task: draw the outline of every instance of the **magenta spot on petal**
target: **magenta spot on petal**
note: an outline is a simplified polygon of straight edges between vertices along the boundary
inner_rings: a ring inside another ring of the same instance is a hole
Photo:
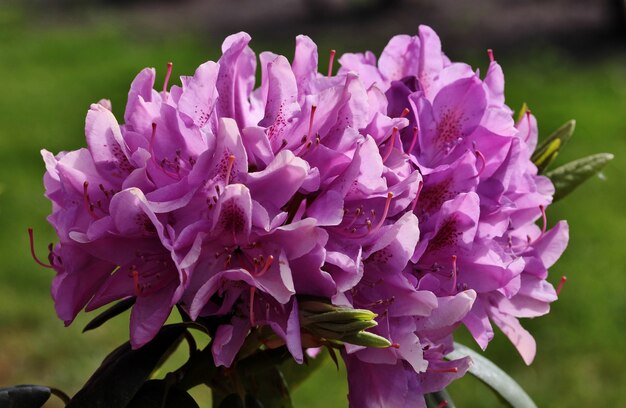
[[[457,143],[459,139],[463,137],[461,125],[463,118],[462,112],[454,111],[449,109],[444,112],[440,119],[436,129],[436,143],[438,148],[443,149],[448,149],[452,147]]]
[[[236,204],[234,200],[229,200],[222,205],[222,209],[219,223],[224,230],[230,231],[236,234],[243,232],[246,224],[243,210]]]
[[[458,237],[462,234],[457,229],[457,222],[456,218],[453,214],[445,220],[442,224],[436,235],[429,241],[428,249],[435,251],[443,248],[455,246],[457,243]]]

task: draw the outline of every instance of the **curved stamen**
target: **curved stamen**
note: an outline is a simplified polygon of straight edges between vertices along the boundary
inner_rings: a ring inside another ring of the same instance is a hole
[[[539,208],[541,212],[542,220],[543,226],[542,224],[542,229],[540,237],[544,235],[546,231],[547,227],[547,216],[546,214],[544,205],[539,205]]]
[[[492,49],[488,49],[487,51],[489,58],[490,62],[494,62],[495,59],[494,58],[493,50]]]
[[[230,181],[231,174],[233,166],[234,163],[236,158],[235,156],[231,154],[228,158],[227,165],[225,181],[225,184],[228,185]]]
[[[307,139],[311,137],[312,128],[315,115],[315,114],[317,107],[316,105],[312,105],[311,108],[311,110],[309,124],[307,135]]]
[[[411,143],[407,153],[410,154],[415,146],[418,138],[418,129],[417,127],[413,127],[413,135]]]
[[[274,260],[274,258],[271,254],[267,259],[263,268],[259,272],[256,276],[259,277],[263,276],[270,268]]]
[[[333,68],[334,60],[336,53],[336,49],[335,51],[334,49],[330,51],[330,55],[328,69],[328,75],[329,79],[332,75],[332,72]]]
[[[405,118],[410,112],[409,108],[404,108],[399,117],[401,118]]]
[[[452,255],[452,270],[453,284],[452,289],[453,293],[456,289],[457,287],[457,257],[456,255]]]
[[[528,142],[529,139],[531,134],[531,111],[528,109],[525,114],[527,121],[528,131],[526,137],[524,141],[527,142]]]
[[[385,204],[385,206],[383,212],[379,221],[373,229],[374,232],[378,230],[383,224],[387,216],[390,206],[390,204],[394,195],[392,192],[388,192],[387,197]]]
[[[249,306],[249,315],[251,326],[255,326],[254,305],[254,299],[255,295],[256,287],[253,286],[249,288],[250,303]]]
[[[34,241],[33,230],[32,228],[28,228],[29,239],[31,255],[34,261],[41,266],[47,268],[53,268],[52,264],[47,264],[41,261],[37,256],[35,252],[34,245]]]
[[[390,137],[389,147],[384,157],[383,158],[383,163],[389,158],[393,150],[395,142],[397,131],[398,133],[398,128],[394,127],[392,131],[392,133]]]
[[[474,178],[478,178],[482,174],[485,169],[486,165],[486,160],[484,156],[480,150],[475,150],[474,153],[477,158],[480,159],[481,164],[480,168],[475,176],[472,177]]]
[[[134,288],[135,296],[139,297],[141,293],[141,287],[139,283],[139,274],[137,270],[133,268],[132,273],[133,282]]]
[[[169,81],[171,76],[172,70],[173,65],[171,61],[167,63],[167,68],[166,75],[164,80],[163,89],[162,93],[165,101],[167,98],[167,89]]]
[[[422,189],[424,184],[422,180],[420,180],[418,184],[418,189],[416,193],[416,195],[412,203],[411,208],[411,212],[414,212],[415,209]]]
[[[562,276],[560,279],[559,283],[556,289],[556,293],[558,297],[559,296],[562,289],[567,280],[567,278],[566,276]]]

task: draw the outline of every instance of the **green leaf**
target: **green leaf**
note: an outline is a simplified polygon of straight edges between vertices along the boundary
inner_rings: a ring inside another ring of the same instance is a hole
[[[34,385],[17,385],[17,386],[6,388],[0,388],[0,407],[5,408],[41,408],[49,398],[51,394],[50,388],[44,386]]]
[[[187,326],[183,324],[176,324],[163,327],[151,341],[139,349],[133,350],[129,342],[122,345],[107,356],[100,366],[83,387],[71,400],[66,408],[80,408],[84,407],[97,408],[125,408],[158,364],[164,355],[180,341]]]
[[[125,408],[200,408],[195,400],[185,391],[169,385],[166,380],[150,380],[143,384],[132,400]]]
[[[239,395],[234,393],[228,395],[220,401],[218,406],[214,398],[213,405],[219,408],[245,408],[244,403]],[[214,396],[215,398],[215,393]]]
[[[563,125],[552,134],[537,147],[532,155],[531,159],[538,169],[538,173],[541,174],[544,172],[557,156],[560,151],[567,142],[572,136],[575,129],[576,120],[570,120]]]
[[[263,372],[248,374],[242,370],[238,370],[247,394],[246,398],[247,402],[246,406],[250,405],[247,400],[254,400],[259,402],[262,407],[290,408],[293,406],[290,395],[290,391],[285,379],[278,366],[269,366]]]
[[[136,299],[135,297],[131,297],[120,301],[103,312],[93,319],[87,324],[83,330],[83,333],[97,328],[112,318],[124,312],[130,308],[135,303]]]
[[[598,173],[604,168],[606,164],[615,157],[609,153],[601,153],[582,158],[568,163],[557,168],[547,173],[546,176],[550,178],[554,185],[556,190],[554,196],[554,202],[568,195],[580,185],[591,177]]]
[[[441,404],[445,402],[445,408],[455,408],[456,406],[450,396],[446,389],[440,390],[442,391],[426,394],[425,397],[426,404],[428,408],[438,408]]]
[[[468,371],[488,386],[505,402],[511,407],[516,408],[536,408],[536,405],[520,385],[501,369],[492,362],[480,354],[465,346],[455,342],[454,345],[454,351],[448,354],[446,358],[451,360],[463,358],[468,356],[472,359],[472,363]]]
[[[322,351],[315,358],[311,358],[305,355],[305,359],[304,364],[297,364],[294,359],[289,359],[280,365],[280,369],[290,389],[293,390],[301,384],[312,374],[319,368],[321,367],[326,360],[327,354]]]

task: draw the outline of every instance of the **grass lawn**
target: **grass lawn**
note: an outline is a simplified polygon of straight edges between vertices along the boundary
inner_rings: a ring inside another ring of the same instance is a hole
[[[112,100],[115,114],[121,119],[127,90],[135,73],[145,66],[165,67],[166,61],[174,61],[175,74],[191,74],[199,63],[215,57],[222,39],[171,37],[165,41],[125,34],[114,26],[39,28],[18,12],[0,9],[0,73],[2,92],[0,107],[0,259],[0,384],[35,383],[52,385],[74,393],[110,350],[127,338],[127,323],[122,317],[95,332],[79,333],[88,319],[81,315],[69,329],[56,319],[49,293],[50,271],[37,267],[30,258],[26,231],[28,226],[35,228],[38,253],[46,253],[46,245],[55,238],[45,220],[50,205],[43,197],[41,147],[56,152],[84,146],[84,116],[90,103],[106,97]],[[604,172],[605,180],[594,180],[576,191],[570,198],[551,207],[548,214],[550,225],[563,218],[570,221],[572,242],[563,259],[550,271],[553,283],[566,274],[569,279],[550,316],[523,323],[535,334],[539,350],[534,364],[527,368],[500,332],[485,353],[520,381],[540,406],[560,407],[581,406],[619,406],[626,381],[624,347],[626,306],[624,233],[626,226],[624,177],[626,170],[626,54],[615,53],[593,61],[577,61],[550,50],[529,50],[517,55],[505,55],[501,60],[507,79],[508,104],[517,109],[526,100],[538,118],[543,136],[570,118],[577,118],[576,136],[558,160],[563,162],[591,153],[611,151],[617,158]],[[328,364],[294,394],[296,407],[346,406],[345,373]],[[464,379],[450,387],[458,406],[499,406],[499,402],[473,380]],[[283,49],[291,57],[292,38],[272,49]],[[459,338],[469,345],[468,336],[462,332]],[[487,59],[481,58],[483,70]]]

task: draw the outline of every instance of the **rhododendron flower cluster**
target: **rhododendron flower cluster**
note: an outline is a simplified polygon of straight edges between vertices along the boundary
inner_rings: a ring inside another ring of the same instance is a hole
[[[87,148],[55,155],[44,150],[46,196],[54,203],[50,221],[60,238],[49,254],[50,265],[58,272],[51,288],[58,316],[69,325],[81,309],[92,310],[117,300],[135,298],[130,317],[131,346],[141,348],[157,334],[175,306],[194,320],[217,318],[211,345],[215,365],[231,367],[249,336],[270,332],[262,347],[285,344],[295,361],[303,363],[305,350],[327,344],[328,336],[309,327],[300,305],[315,298],[345,309],[368,309],[376,319],[367,332],[387,340],[376,344],[343,337],[341,354],[347,366],[350,404],[356,407],[424,406],[424,394],[441,390],[468,369],[469,359],[443,360],[452,349],[452,333],[463,324],[484,349],[493,336],[492,323],[501,328],[529,364],[535,355],[535,342],[517,319],[545,314],[558,294],[546,280],[548,269],[561,256],[569,236],[565,221],[547,230],[545,212],[555,190],[548,179],[539,175],[530,158],[537,142],[537,120],[527,111],[516,124],[505,102],[502,70],[492,57],[484,79],[467,64],[451,62],[442,52],[438,36],[424,25],[417,36],[395,36],[377,59],[372,53],[342,55],[337,75],[319,73],[317,47],[307,36],[298,36],[293,60],[268,52],[255,55],[244,32],[226,38],[219,61],[200,64],[193,76],[180,77],[181,86],[169,86],[171,64],[162,87],[155,91],[155,69],[143,69],[131,84],[123,123],[117,121],[107,100],[91,105],[86,120]],[[258,62],[261,70],[261,84],[254,88]]]

